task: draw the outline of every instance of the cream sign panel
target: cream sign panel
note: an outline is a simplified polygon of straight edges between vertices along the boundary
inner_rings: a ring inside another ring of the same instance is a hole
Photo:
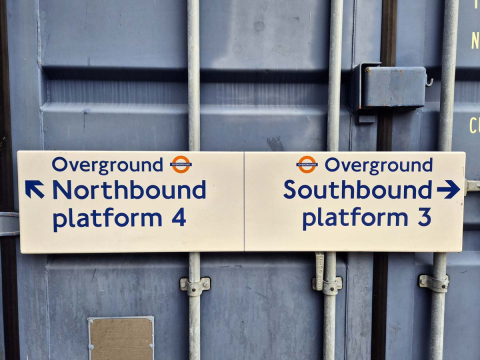
[[[245,227],[246,251],[413,251],[417,252],[436,251],[446,251],[457,252],[462,250],[465,153],[357,153],[353,152],[335,153],[246,153],[245,164],[245,203],[246,223]]]
[[[55,253],[261,251],[383,251],[426,252],[437,251],[454,252],[462,250],[465,153],[324,153],[301,153],[139,152],[94,152],[26,151],[18,153],[21,247],[22,253]]]
[[[20,208],[21,252],[26,253],[78,253],[133,252],[228,251],[244,251],[244,210],[243,153],[97,152],[18,152]]]

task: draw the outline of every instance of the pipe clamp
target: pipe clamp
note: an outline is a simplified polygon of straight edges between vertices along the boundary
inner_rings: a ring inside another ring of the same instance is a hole
[[[198,282],[194,282],[192,283],[188,281],[188,278],[181,278],[180,281],[180,290],[182,291],[186,291],[189,297],[194,297],[201,296],[203,292],[203,291],[207,291],[210,290],[211,286],[211,279],[208,277],[204,277]]]
[[[445,293],[448,291],[449,281],[449,277],[447,274],[445,279],[436,279],[428,275],[420,275],[418,285],[422,288],[427,288],[435,292],[440,293]]]
[[[343,288],[343,280],[341,277],[337,277],[335,281],[331,282],[325,281],[323,283],[323,289],[322,291],[324,295],[330,296],[334,296],[338,294],[338,290],[344,289]],[[315,284],[314,278],[311,284]]]

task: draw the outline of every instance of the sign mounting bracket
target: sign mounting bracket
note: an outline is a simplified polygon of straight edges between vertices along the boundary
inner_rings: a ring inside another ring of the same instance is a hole
[[[466,196],[468,192],[480,192],[480,180],[465,180],[465,196]]]
[[[192,283],[187,280],[189,279],[185,277],[180,279],[180,290],[182,291],[186,291],[189,297],[194,297],[201,296],[203,292],[203,291],[207,291],[211,289],[211,280],[209,277],[205,277],[201,278],[199,282],[194,282]]]
[[[436,279],[428,275],[420,275],[418,285],[422,288],[427,288],[435,292],[440,293],[446,293],[448,290],[448,288],[450,280],[448,274],[445,279]]]

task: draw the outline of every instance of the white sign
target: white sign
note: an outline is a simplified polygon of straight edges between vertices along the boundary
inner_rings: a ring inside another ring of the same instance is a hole
[[[456,252],[462,250],[465,160],[465,153],[382,153],[378,152],[306,153],[272,152],[268,153],[172,152],[100,152],[20,151],[18,155],[20,210],[21,252],[26,253],[56,253],[258,251],[351,251]]]
[[[311,153],[245,153],[245,215],[245,251],[349,251],[458,252],[462,250],[465,165],[465,153],[350,152],[332,153],[323,152]]]
[[[18,157],[21,246],[22,253],[93,253],[118,252],[244,251],[244,212],[243,153],[172,152],[96,152],[20,151]]]

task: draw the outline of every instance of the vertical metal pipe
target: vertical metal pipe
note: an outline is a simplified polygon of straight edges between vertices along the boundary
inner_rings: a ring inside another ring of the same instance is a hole
[[[334,360],[335,356],[335,317],[336,295],[328,295],[324,294],[324,332],[323,355],[323,360]],[[336,252],[326,252],[325,278],[326,284],[335,282],[336,278]]]
[[[189,126],[189,151],[200,151],[200,64],[199,21],[199,0],[187,0],[188,16],[188,94]]]
[[[189,360],[200,360],[200,349],[201,351],[200,343],[201,336],[200,333],[200,302],[201,296],[190,296],[189,299]],[[200,253],[189,253],[189,282],[191,283],[200,282]]]
[[[457,46],[458,24],[459,0],[445,0],[442,60],[442,77],[440,107],[439,140],[439,151],[452,151],[452,146],[453,121],[456,57]],[[443,360],[444,325],[445,307],[445,293],[432,292],[431,327],[430,360]],[[446,279],[447,253],[435,253],[433,261],[433,277],[436,279]]]
[[[431,326],[430,358],[432,360],[442,360],[443,358],[444,323],[445,305],[445,293],[439,293],[432,290]],[[447,258],[446,253],[434,253],[433,272],[433,278],[438,279],[442,279],[446,278],[446,266]]]
[[[329,72],[328,104],[327,141],[327,151],[339,151],[340,103],[341,71],[342,45],[343,7],[343,0],[331,0],[330,35]],[[324,294],[324,333],[323,356],[323,360],[334,360],[335,354],[335,317],[336,295],[330,295]],[[325,278],[327,284],[335,282],[336,278],[336,252],[328,252],[326,255]]]
[[[187,0],[188,44],[188,84],[189,150],[191,151],[200,151],[200,67],[199,16],[199,0]],[[200,360],[201,349],[200,322],[200,296],[189,296],[189,360]],[[189,253],[189,283],[200,282],[200,253]]]
[[[440,111],[439,136],[439,151],[452,151],[452,145],[453,118],[454,102],[455,76],[458,26],[459,0],[445,0],[444,28],[443,35],[442,68]]]
[[[340,97],[341,75],[342,41],[343,9],[343,0],[331,0],[330,32],[329,74],[328,101],[327,145],[327,151],[339,151],[339,129]]]

